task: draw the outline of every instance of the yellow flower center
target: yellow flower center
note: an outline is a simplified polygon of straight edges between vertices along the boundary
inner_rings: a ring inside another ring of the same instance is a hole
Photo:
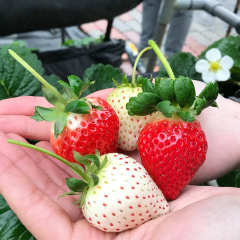
[[[221,67],[219,63],[217,62],[211,62],[210,65],[209,69],[211,70],[209,71],[217,72],[220,68],[221,70]]]

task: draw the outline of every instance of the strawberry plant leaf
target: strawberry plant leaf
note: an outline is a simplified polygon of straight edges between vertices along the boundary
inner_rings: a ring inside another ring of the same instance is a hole
[[[174,87],[176,99],[177,102],[181,107],[190,106],[193,104],[196,95],[195,88],[191,79],[186,77],[181,76],[181,77],[176,78],[174,83]]]
[[[88,103],[87,104],[85,100],[76,100],[69,102],[65,107],[65,112],[69,112],[81,114],[88,114],[90,111],[90,107]]]
[[[81,78],[75,75],[69,75],[67,78],[69,82],[71,88],[76,95],[77,96],[79,96],[80,90],[82,89],[83,83],[81,79],[79,79]]]
[[[115,87],[114,82],[113,84],[113,79],[117,82],[121,83],[123,78],[127,80],[124,73],[118,68],[114,68],[113,66],[109,65],[100,64],[96,64],[89,67],[91,68],[86,69],[83,75],[83,81],[85,82],[89,82],[94,81],[95,83],[94,84],[89,86],[89,88],[85,91],[84,92],[84,96],[91,93],[91,92],[95,92],[95,91],[107,88]]]
[[[60,79],[59,83],[61,86],[63,91],[62,95],[63,94],[66,99],[78,98],[77,96],[73,91],[69,85],[65,82],[61,80]]]
[[[4,198],[0,195],[0,239],[3,240],[33,240],[35,239],[32,235],[18,219],[14,212],[11,209],[7,204]]]
[[[170,100],[170,101],[174,100],[175,96],[174,87],[174,80],[173,80],[169,78],[156,78],[155,81],[155,87],[154,92],[158,94],[162,101],[163,100]]]
[[[69,189],[74,192],[83,192],[83,191],[87,186],[88,188],[88,184],[83,181],[79,179],[73,178],[66,178],[66,183]]]
[[[147,92],[143,92],[137,95],[139,96],[136,97],[131,97],[129,101],[126,105],[127,110],[129,115],[146,115],[156,111],[156,106],[157,104],[160,100],[159,96],[153,93]]]
[[[163,113],[166,117],[172,117],[172,114],[177,112],[178,108],[177,110],[177,107],[173,106],[170,101],[166,100],[164,100],[157,104],[157,110],[158,110]]]

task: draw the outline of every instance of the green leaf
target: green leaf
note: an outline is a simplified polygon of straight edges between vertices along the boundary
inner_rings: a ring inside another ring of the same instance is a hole
[[[98,38],[88,37],[83,37],[85,38],[75,40],[71,39],[68,39],[64,41],[63,45],[69,47],[77,47],[86,46],[92,44],[97,44],[101,43],[104,39],[104,35],[102,35]]]
[[[198,97],[197,96],[195,100],[192,108],[195,110],[197,116],[198,115],[199,115],[203,109],[204,109],[207,104],[207,100],[203,97],[203,98]]]
[[[43,121],[43,120],[52,122],[53,121],[57,120],[58,118],[58,114],[56,113],[54,108],[46,108],[37,106],[36,108],[35,106],[35,112],[33,117],[31,117],[37,121]]]
[[[182,53],[178,53],[168,58],[169,63],[174,73],[175,77],[183,76],[188,77],[191,79],[201,80],[201,76],[200,74],[196,72],[195,67],[196,61],[197,63],[197,58],[190,53],[180,52]],[[168,75],[165,69],[163,67],[158,74],[159,77],[168,77]]]
[[[195,120],[195,116],[194,113],[190,112],[192,111],[186,111],[182,110],[178,112],[177,111],[177,115],[182,119],[187,122],[193,122]]]
[[[200,92],[199,97],[201,98],[205,98],[207,101],[206,107],[211,105],[216,99],[218,95],[218,91],[219,91],[217,82],[212,82],[214,83],[208,83],[202,91]]]
[[[63,95],[66,100],[74,98],[78,98],[77,96],[69,85],[69,84],[61,80],[58,82],[61,86],[62,87],[62,91],[61,91]]]
[[[33,240],[35,239],[32,235],[18,219],[14,212],[11,210],[7,203],[1,195],[0,196],[0,239],[3,240]]]
[[[12,43],[12,44],[4,46],[0,48],[0,90],[1,96],[0,94],[0,99],[19,96],[26,95],[37,95],[41,90],[41,85],[39,81],[33,77],[31,73],[30,73],[14,59],[8,54],[8,49],[12,49],[26,61],[30,63],[33,68],[40,74],[42,75],[44,72],[41,62],[38,59],[36,55],[31,52],[31,50],[16,43]]]
[[[119,68],[116,68],[110,65],[99,64],[93,65],[90,68],[86,69],[83,75],[83,81],[86,82],[90,82],[94,81],[96,83],[90,86],[84,93],[83,95],[86,96],[86,95],[99,90],[109,88],[115,87],[114,82],[113,84],[113,79],[117,82],[121,83],[122,79],[125,77],[125,73],[124,75]]]
[[[217,179],[217,184],[218,182],[219,186],[226,187],[236,187],[238,186],[239,188],[239,178],[240,170],[235,170],[228,172],[228,173],[221,177]]]
[[[152,82],[152,79],[147,78],[143,78],[142,81],[142,88],[143,92],[153,92],[154,88],[154,86]]]
[[[193,84],[192,80],[187,77],[183,77],[181,76],[177,78],[176,77],[174,84],[174,89],[177,103],[182,107],[189,106],[191,106],[193,103],[195,99],[196,94],[194,85]]]
[[[235,187],[240,188],[240,171],[238,171],[235,176]]]
[[[139,96],[130,98],[129,102],[126,105],[127,110],[129,115],[140,115],[140,116],[149,114],[155,111],[156,111],[156,106],[160,99],[156,94],[148,92],[143,92],[139,94],[137,95]]]
[[[80,77],[79,77],[75,75],[69,75],[68,78],[69,83],[72,90],[78,98],[79,97],[80,97],[83,92],[89,87],[91,83],[89,81],[83,82]]]
[[[73,178],[66,178],[66,183],[69,189],[74,192],[82,192],[87,186],[88,188],[88,184],[83,181],[79,179]]]
[[[172,105],[170,101],[166,100],[164,100],[157,104],[157,110],[158,110],[164,114],[165,116],[170,118],[171,116],[172,118],[173,113],[176,113],[178,109],[178,108]]]
[[[89,104],[84,100],[76,100],[69,102],[65,107],[65,112],[69,112],[81,114],[89,114],[91,109],[90,108]]]
[[[174,80],[173,80],[169,78],[159,78],[159,77],[155,79],[155,87],[154,92],[158,94],[162,101],[163,100],[169,100],[171,101],[175,99],[174,84]]]

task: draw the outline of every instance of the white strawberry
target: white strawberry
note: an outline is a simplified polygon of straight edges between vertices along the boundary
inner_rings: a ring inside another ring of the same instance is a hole
[[[106,165],[98,174],[99,180],[98,184],[88,190],[82,210],[85,217],[92,225],[104,231],[111,232],[119,232],[136,227],[151,219],[158,217],[167,213],[169,209],[168,205],[163,195],[146,171],[142,165],[126,155],[115,153],[112,153],[101,156],[101,163],[106,156],[108,160]]]
[[[118,116],[119,120],[119,128],[118,147],[123,150],[128,151],[132,151],[136,149],[137,147],[137,142],[140,131],[149,120],[150,116],[129,116],[126,107],[126,105],[131,97],[134,97],[138,95],[138,93],[142,92],[142,89],[139,87],[134,87],[128,86],[130,87],[118,87],[114,90],[112,92],[108,97],[107,99],[108,103],[112,106]]]
[[[157,114],[159,119],[159,117],[164,116],[160,112],[156,112],[150,115],[140,116],[130,116],[126,108],[126,105],[131,97],[135,97],[142,92],[141,84],[135,84],[134,76],[132,83],[125,82],[117,87],[111,92],[107,98],[107,102],[112,106],[118,116],[119,120],[119,126],[118,147],[125,151],[133,151],[137,149],[138,136],[140,132],[147,122],[151,121]],[[145,78],[139,77],[138,81],[150,81]]]
[[[99,229],[108,232],[119,232],[136,227],[152,219],[168,213],[169,207],[161,191],[148,174],[142,165],[135,160],[123,154],[115,153],[111,153],[100,156],[98,151],[95,155],[88,155],[82,156],[78,153],[74,151],[74,158],[79,163],[71,163],[65,159],[51,152],[33,145],[13,140],[7,142],[16,144],[43,152],[56,158],[71,168],[76,173],[81,176],[81,179],[71,178],[66,179],[67,185],[71,191],[63,195],[80,195],[80,199],[76,201],[82,208],[83,214],[88,222]]]

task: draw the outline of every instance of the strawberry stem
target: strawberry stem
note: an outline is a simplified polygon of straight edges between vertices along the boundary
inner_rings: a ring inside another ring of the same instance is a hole
[[[138,55],[135,61],[133,69],[132,78],[132,85],[135,86],[136,86],[136,80],[135,76],[138,62],[139,62],[139,60],[144,53],[152,49],[152,47],[147,47],[142,50],[141,51]]]
[[[34,145],[19,141],[11,139],[8,139],[8,143],[14,144],[28,148],[33,149],[48,155],[55,158],[59,160],[63,163],[68,166],[83,178],[84,182],[85,180],[87,184],[90,182],[90,178],[82,171],[79,169],[78,165],[76,165],[70,162],[58,155],[45,149],[38,147]]]
[[[24,60],[20,57],[17,53],[10,49],[8,49],[9,54],[18,62],[24,67],[35,77],[41,82],[43,86],[44,86],[51,91],[53,95],[57,97],[62,103],[66,103],[65,99],[62,96],[55,87],[54,87],[50,84],[39,74]]]
[[[165,68],[169,76],[172,80],[175,80],[175,77],[171,67],[164,55],[162,53],[160,49],[157,45],[153,40],[149,40],[148,43],[152,48]]]

